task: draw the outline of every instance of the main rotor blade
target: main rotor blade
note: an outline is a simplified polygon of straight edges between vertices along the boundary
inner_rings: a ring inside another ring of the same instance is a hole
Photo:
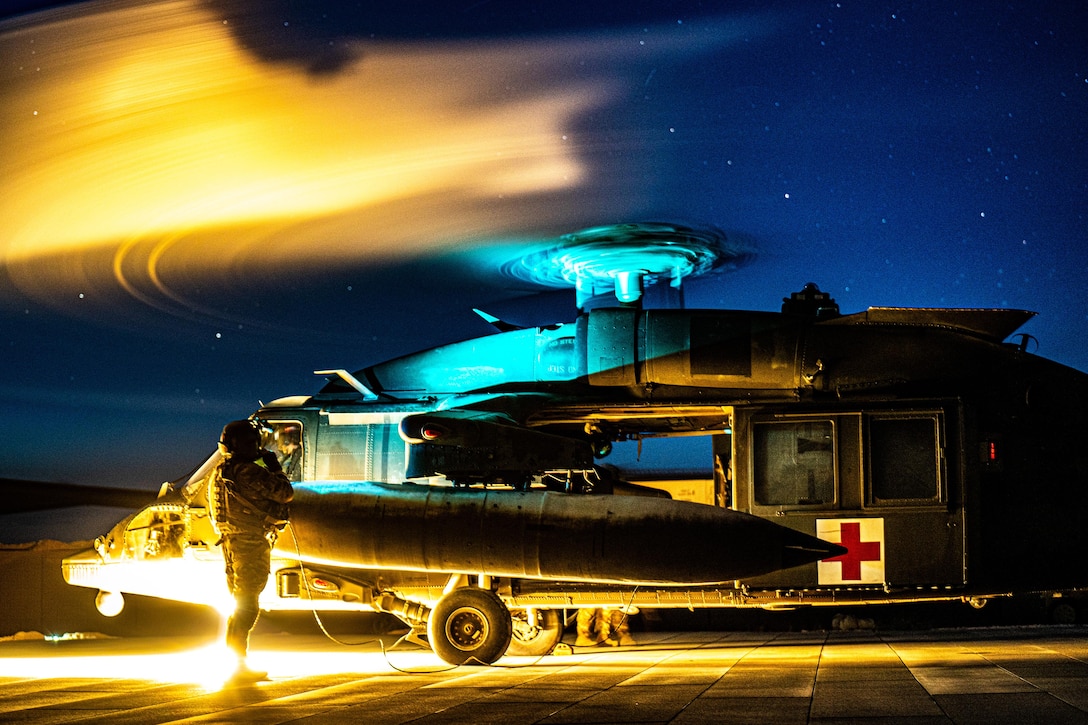
[[[0,478],[0,514],[5,514],[47,510],[88,505],[119,507],[137,509],[155,500],[157,493],[134,489],[73,484],[69,483]]]

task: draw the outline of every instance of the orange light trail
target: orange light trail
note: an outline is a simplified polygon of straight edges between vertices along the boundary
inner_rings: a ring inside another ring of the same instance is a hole
[[[579,137],[578,121],[615,100],[632,80],[631,64],[667,63],[725,43],[751,28],[736,27],[692,38],[674,29],[655,34],[652,45],[639,39],[646,30],[544,39],[413,43],[357,41],[355,63],[335,74],[316,77],[288,64],[263,62],[239,46],[227,22],[194,1],[153,3],[98,2],[41,14],[0,26],[0,85],[6,89],[0,116],[7,157],[0,171],[0,256],[17,288],[44,301],[78,289],[124,295],[171,311],[195,307],[170,288],[174,279],[200,279],[230,269],[310,269],[417,255],[517,229],[567,228],[575,214],[568,205],[543,203],[556,195],[576,195],[593,177],[582,152],[594,144],[624,142]],[[639,194],[633,196],[614,204],[626,208]]]
[[[16,80],[18,103],[7,106],[14,143],[0,208],[4,218],[20,220],[4,249],[9,259],[174,230],[251,221],[313,217],[396,199],[459,189],[462,194],[516,193],[578,183],[580,166],[562,143],[562,127],[606,93],[600,86],[478,103],[487,66],[518,68],[510,49],[368,47],[356,71],[319,83],[292,69],[261,64],[236,46],[225,25],[195,7],[176,3],[122,8],[8,34],[5,44],[34,53],[35,70],[26,67]],[[133,35],[117,33],[118,26],[138,28]]]

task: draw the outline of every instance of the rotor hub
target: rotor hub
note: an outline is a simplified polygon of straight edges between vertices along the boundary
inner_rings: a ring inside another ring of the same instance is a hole
[[[576,289],[579,309],[584,309],[589,300],[595,296],[612,293],[622,305],[638,305],[647,285],[666,283],[679,291],[685,278],[704,274],[745,256],[742,250],[727,246],[724,233],[714,227],[694,228],[666,223],[629,223],[595,227],[562,236],[553,245],[522,257],[507,268],[509,274],[521,280],[547,287],[559,288],[572,286]]]

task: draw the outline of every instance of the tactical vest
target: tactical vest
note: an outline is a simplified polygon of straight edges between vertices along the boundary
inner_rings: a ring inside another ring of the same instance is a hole
[[[241,530],[272,529],[281,529],[286,525],[289,514],[289,505],[269,500],[263,500],[260,505],[244,497],[238,492],[234,481],[225,475],[225,471],[230,461],[226,459],[219,462],[209,479],[209,494],[208,498],[214,526],[219,535],[237,532]],[[253,462],[264,468],[263,461],[258,460]]]

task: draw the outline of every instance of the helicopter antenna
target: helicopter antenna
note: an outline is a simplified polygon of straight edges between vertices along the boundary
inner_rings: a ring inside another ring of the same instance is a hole
[[[513,331],[523,329],[522,327],[505,321],[497,317],[477,308],[472,308],[475,313],[488,323],[493,326],[501,332]]]

